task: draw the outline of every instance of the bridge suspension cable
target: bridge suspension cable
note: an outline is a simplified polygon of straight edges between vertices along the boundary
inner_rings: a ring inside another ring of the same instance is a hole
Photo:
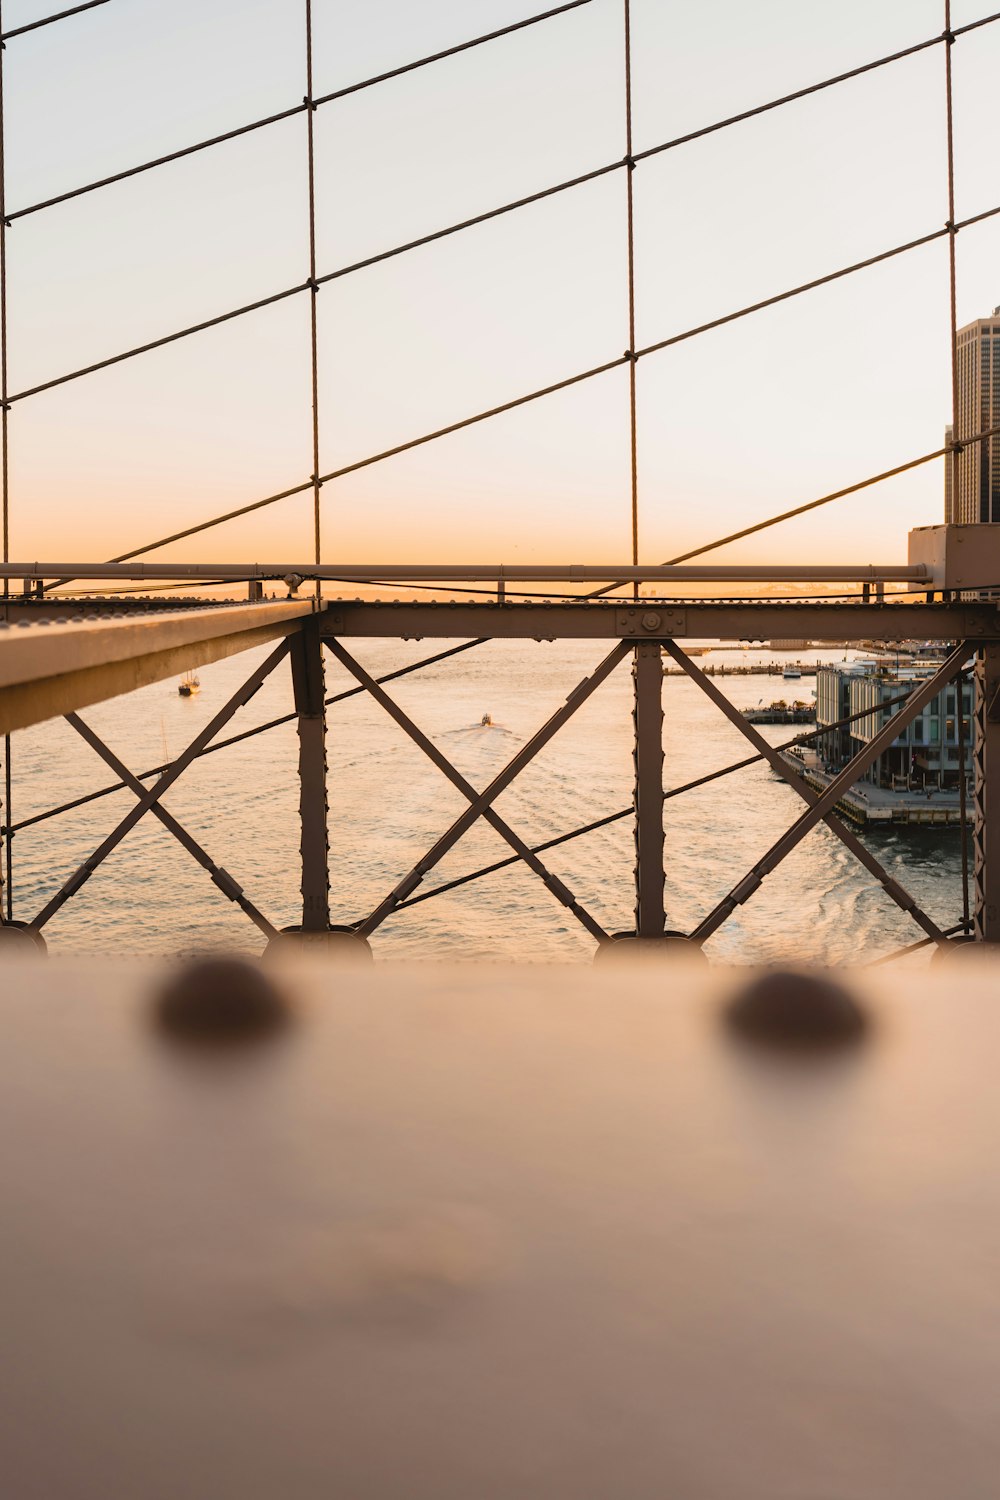
[[[958,432],[956,238],[960,231],[1000,215],[1000,204],[960,220],[956,218],[952,56],[957,39],[1000,21],[1000,10],[952,28],[950,0],[944,0],[944,31],[752,107],[637,151],[633,144],[630,0],[624,0],[625,156],[320,275],[317,260],[314,114],[320,107],[593,4],[593,0],[572,0],[319,96],[314,94],[311,0],[304,0],[306,93],[302,102],[15,210],[6,209],[3,130],[3,56],[0,52],[0,429],[2,433],[3,560],[9,562],[9,411],[19,402],[308,292],[310,300],[311,473],[308,479],[120,554],[114,561],[125,562],[300,494],[312,493],[315,561],[321,560],[321,487],[331,482],[608,373],[622,365],[628,366],[631,557],[635,566],[639,556],[639,491],[636,368],[639,360],[937,241],[948,240],[953,434],[950,443],[680,554],[671,561],[678,564],[772,527],[943,457],[955,465],[961,448],[989,440],[1000,427],[985,427],[973,435]],[[628,347],[623,354],[321,474],[318,293],[321,286],[609,176],[625,171]],[[942,227],[689,328],[643,345],[637,340],[635,254],[635,169],[640,163],[925,52],[941,45],[945,67],[948,217]],[[306,115],[308,277],[295,285],[13,393],[9,390],[6,315],[6,234],[16,221],[291,119],[301,113]],[[10,808],[11,775],[9,738],[5,746],[7,914],[11,903],[10,832],[117,789],[109,788],[14,825]],[[109,0],[90,0],[5,31],[0,0],[0,37],[5,41],[107,4]],[[482,643],[475,639],[388,675],[387,680]],[[214,750],[286,721],[283,717],[210,747]],[[968,926],[968,868],[963,844],[964,922]],[[629,815],[628,810],[588,826],[588,830]],[[596,593],[604,595],[621,586],[612,583]],[[327,700],[334,703],[360,689]]]

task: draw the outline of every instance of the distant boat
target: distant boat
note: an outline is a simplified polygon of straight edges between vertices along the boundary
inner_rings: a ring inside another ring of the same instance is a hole
[[[178,687],[178,692],[180,696],[189,697],[200,691],[200,681],[197,675],[188,673],[181,681]]]
[[[482,727],[492,727],[493,723],[491,715],[488,712],[483,714],[480,723]]]
[[[790,680],[800,679],[802,674],[798,666],[789,664],[785,667],[782,674],[783,679]]]

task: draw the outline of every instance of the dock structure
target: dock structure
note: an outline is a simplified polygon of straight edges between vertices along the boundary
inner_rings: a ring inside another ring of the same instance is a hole
[[[703,945],[822,820],[921,931],[920,943],[945,944],[955,933],[989,944],[1000,939],[1000,525],[930,527],[912,532],[906,564],[718,564],[717,550],[942,460],[947,465],[1000,430],[996,425],[959,423],[955,380],[952,436],[873,474],[865,474],[658,564],[641,563],[638,369],[677,345],[939,242],[948,248],[952,367],[957,357],[955,239],[1000,213],[1000,204],[984,203],[963,219],[955,213],[951,64],[955,44],[972,47],[997,14],[952,27],[947,3],[943,32],[668,140],[633,143],[630,7],[624,0],[622,154],[560,181],[344,266],[324,267],[317,258],[314,115],[340,100],[534,27],[565,25],[592,0],[571,0],[326,94],[314,90],[312,16],[306,0],[303,60],[307,94],[286,109],[34,203],[6,202],[4,142],[0,117],[0,425],[3,531],[0,589],[0,734],[4,735],[3,877],[0,937],[11,947],[30,945],[143,817],[155,816],[270,942],[280,934],[242,885],[162,805],[162,796],[196,759],[240,738],[228,726],[270,673],[291,670],[295,711],[274,723],[297,721],[302,908],[297,938],[317,944],[366,944],[393,914],[443,888],[426,885],[439,862],[480,819],[499,833],[511,851],[504,863],[524,863],[599,947],[623,938]],[[637,328],[634,211],[644,161],[791,106],[795,101],[936,49],[946,78],[947,222],[928,223],[925,232],[680,331]],[[594,363],[330,469],[322,466],[317,299],[322,286],[608,177],[622,182],[623,287],[629,312],[621,343]],[[11,438],[23,405],[45,393],[291,299],[308,310],[309,443],[302,470],[283,487],[129,548],[110,561],[17,558],[11,551]],[[248,303],[33,384],[20,385],[8,369],[7,310],[18,289],[8,274],[7,239],[20,219],[299,117],[309,201],[303,279]],[[629,426],[630,533],[619,563],[337,561],[323,535],[324,508],[339,480],[585,383],[615,380]],[[888,719],[823,786],[809,784],[731,703],[683,645],[695,641],[863,642],[938,641],[941,663],[896,702]],[[706,898],[704,914],[689,933],[673,933],[664,856],[664,800],[685,790],[664,785],[662,653],[749,741],[750,760],[765,760],[805,804],[798,818],[720,899]],[[461,813],[374,907],[337,928],[330,921],[329,863],[335,837],[327,800],[325,662],[333,657],[435,765],[466,801]],[[352,652],[356,639],[425,640],[433,649],[394,678],[495,640],[592,640],[605,654],[485,788],[474,787]],[[923,910],[839,817],[859,779],[938,692],[972,674],[972,723],[959,711],[959,744],[975,770],[970,820],[961,776],[960,815],[973,826],[971,850],[965,850],[962,910],[944,927]],[[15,910],[16,733],[59,714],[108,765],[135,803],[78,869],[63,878],[38,911]],[[614,671],[633,671],[634,801],[540,846],[500,816],[497,799]],[[126,768],[79,714],[93,703],[252,647],[270,648],[239,689],[180,755],[149,771]],[[618,819],[632,819],[635,832],[635,925],[629,933],[609,933],[544,861],[546,848]],[[312,555],[293,561],[175,561],[152,556],[233,521],[299,500],[310,506]],[[4,33],[0,74],[15,67],[17,37],[93,12],[104,0],[93,0]],[[168,586],[187,592],[169,606],[128,597]],[[814,585],[816,597],[779,593]],[[217,588],[246,597],[218,602]]]
[[[918,826],[935,827],[961,826],[964,818],[959,789],[891,790],[861,782],[846,790],[836,805],[836,812],[858,827]],[[835,777],[819,765],[806,762],[792,751],[785,754],[790,767],[814,792],[823,793]]]

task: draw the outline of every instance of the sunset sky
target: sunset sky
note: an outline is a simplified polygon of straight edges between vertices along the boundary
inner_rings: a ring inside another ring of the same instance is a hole
[[[653,563],[939,446],[950,405],[947,243],[943,240],[639,362],[640,560]],[[625,178],[622,172],[327,285],[320,293],[322,468],[325,472],[619,356],[627,346]],[[940,227],[947,216],[943,47],[639,164],[635,173],[637,341],[640,347]],[[307,479],[311,471],[308,296],[303,295],[14,405],[10,416],[11,557],[98,560]],[[622,0],[594,0],[578,10],[321,108],[315,114],[319,274],[620,158],[624,153]],[[10,392],[301,282],[307,277],[306,118],[301,115],[218,148],[15,222],[7,233]],[[7,42],[5,76],[7,212],[301,101],[305,88],[303,5],[290,0],[112,0],[105,6]],[[323,487],[324,561],[627,561],[631,549],[626,367]],[[634,147],[636,151],[941,32],[941,0],[698,0],[632,0]],[[314,0],[315,93],[325,93],[547,8],[546,0]],[[902,561],[908,528],[942,519],[941,461],[719,554],[719,561]],[[954,47],[958,219],[1000,205],[995,98],[1000,65],[1000,23],[961,37]],[[154,555],[159,560],[291,560],[311,556],[311,495],[303,494]],[[1000,217],[958,236],[958,321],[988,314],[1000,300]],[[57,0],[6,0],[5,30],[61,8]],[[954,0],[953,25],[974,21],[988,7]]]

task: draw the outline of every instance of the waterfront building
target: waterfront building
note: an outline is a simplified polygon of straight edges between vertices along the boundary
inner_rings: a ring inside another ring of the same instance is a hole
[[[821,666],[817,672],[817,729],[851,715],[870,711],[839,730],[829,730],[818,743],[827,770],[838,770],[887,723],[894,710],[882,705],[912,690],[916,682],[933,674],[933,666],[891,670],[867,661]],[[862,778],[870,784],[894,790],[920,791],[958,788],[960,767],[957,689],[952,683],[927,704]],[[965,723],[965,771],[968,776],[972,765],[972,684],[964,682],[962,704]]]
[[[958,409],[958,441],[962,442],[991,427],[1000,424],[1000,307],[996,307],[990,317],[976,320],[957,331]],[[949,454],[945,463],[945,522],[959,524],[1000,521],[1000,437],[1000,433],[980,443],[971,443],[960,451],[954,461]],[[953,428],[949,425],[945,430],[945,444],[952,442]]]
[[[850,714],[850,685],[853,677],[873,670],[873,663],[860,661],[844,662],[831,665],[821,664],[817,666],[816,681],[816,728],[820,729],[837,723]],[[850,743],[847,728],[827,730],[816,743],[818,752],[823,760],[831,765],[842,766],[850,757]]]

